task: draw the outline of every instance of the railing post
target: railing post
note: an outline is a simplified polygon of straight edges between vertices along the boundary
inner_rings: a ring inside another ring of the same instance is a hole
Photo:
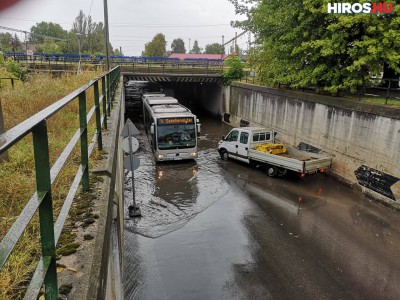
[[[86,91],[83,91],[79,96],[79,108],[80,130],[80,135],[81,157],[81,164],[83,171],[82,184],[84,192],[89,190],[89,177],[88,154],[88,143],[87,128],[86,105]]]
[[[106,90],[107,96],[107,113],[109,117],[111,114],[111,106],[112,108],[110,93],[111,93],[110,88],[111,90],[111,78],[110,73],[107,73],[107,83],[106,87],[107,91]]]
[[[49,150],[46,120],[42,120],[32,131],[33,136],[34,152],[36,175],[36,181],[38,197],[41,201],[39,208],[39,216],[42,254],[43,258],[51,259],[49,265],[44,281],[45,285],[45,299],[58,299],[58,289],[56,268],[55,255],[54,222],[53,224],[53,211],[50,174]]]
[[[106,87],[106,79],[104,75],[102,78],[102,91],[103,99],[102,97],[103,119],[103,125],[106,130],[107,128],[107,104]]]
[[[389,79],[389,82],[386,96],[385,101],[385,105],[387,105],[388,100],[390,92],[391,87],[391,83],[392,79]]]
[[[99,91],[98,80],[96,80],[96,81],[94,84],[94,100],[95,104],[96,124],[97,136],[98,146],[98,150],[102,150],[102,141],[101,122],[100,110],[99,97]]]
[[[0,98],[0,135],[4,133],[4,123],[3,114],[1,100]],[[9,160],[8,159],[8,155],[7,152],[2,152],[4,153],[0,153],[0,162]],[[0,140],[0,145],[1,147],[2,143]]]

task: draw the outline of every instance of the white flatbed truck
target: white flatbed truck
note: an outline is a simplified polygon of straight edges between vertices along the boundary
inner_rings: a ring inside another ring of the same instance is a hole
[[[272,177],[279,176],[284,176],[288,170],[304,174],[310,174],[318,172],[324,172],[328,171],[332,163],[332,158],[328,155],[313,153],[292,148],[287,148],[286,153],[280,154],[272,154],[256,150],[256,146],[260,144],[275,143],[275,138],[276,132],[262,127],[241,127],[239,128],[234,128],[224,137],[218,142],[218,151],[222,159],[235,159],[246,163],[265,167],[266,174]]]

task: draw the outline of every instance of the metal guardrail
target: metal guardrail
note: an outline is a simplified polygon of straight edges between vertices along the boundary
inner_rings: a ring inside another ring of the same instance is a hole
[[[121,72],[130,72],[150,75],[153,74],[163,74],[161,75],[172,74],[199,75],[221,75],[223,71],[223,63],[218,63],[206,61],[202,62],[169,61],[161,62],[142,62],[113,59],[110,63],[112,67],[121,66]],[[76,72],[78,61],[74,60],[44,60],[19,60],[20,64],[32,72],[45,70],[53,72],[60,72],[67,71]],[[94,61],[88,60],[82,60],[81,64],[84,68],[97,70],[100,69],[105,68],[105,64]]]
[[[383,105],[388,105],[388,100],[391,99],[399,101],[400,99],[400,80],[391,78],[370,78],[370,84],[361,86],[358,90],[357,93],[343,92],[337,94],[337,96],[342,95],[351,95],[360,97],[363,96],[370,98],[380,98],[384,99]],[[254,71],[245,71],[243,77],[238,81],[255,84],[259,84],[258,79]],[[294,89],[301,91],[314,93],[318,91],[316,86],[301,86]],[[278,88],[291,89],[289,83],[284,83],[280,82],[275,84]]]
[[[178,62],[174,63],[168,62],[164,63],[154,62],[143,63],[133,62],[129,63],[127,62],[123,62],[119,63],[111,62],[112,66],[117,64],[121,66],[121,72],[129,72],[134,74],[153,75],[153,74],[158,75],[201,75],[205,76],[214,75],[222,75],[223,71],[223,64],[214,64],[206,62],[202,63],[196,63]]]
[[[385,78],[370,78],[370,80],[373,84],[370,86],[362,88],[362,95],[374,97],[380,97],[385,98],[385,106],[388,102],[388,99],[393,99],[400,100],[400,90],[399,85],[400,81],[399,79]]]
[[[24,299],[36,299],[44,282],[45,288],[45,299],[58,299],[58,284],[56,268],[56,246],[76,193],[81,180],[83,189],[87,191],[89,187],[89,157],[95,145],[94,141],[97,139],[98,150],[102,150],[102,124],[107,129],[107,118],[110,114],[113,99],[119,80],[120,68],[116,67],[100,77],[91,81],[86,85],[68,95],[9,130],[0,136],[0,155],[31,132],[33,136],[34,155],[37,189],[5,236],[0,243],[0,270],[2,270],[10,255],[37,210],[39,211],[40,239],[42,254],[25,295]],[[47,130],[47,119],[54,115],[76,99],[79,101],[79,114],[80,126],[52,167],[50,169],[49,154],[49,144]],[[78,141],[80,141],[81,155],[80,165],[55,223],[53,223],[52,184],[60,172]],[[96,125],[96,132],[92,143],[88,146],[88,136],[87,125],[95,113]],[[86,115],[86,91],[93,85],[94,97],[94,105]],[[102,85],[102,96],[99,92],[99,80]]]

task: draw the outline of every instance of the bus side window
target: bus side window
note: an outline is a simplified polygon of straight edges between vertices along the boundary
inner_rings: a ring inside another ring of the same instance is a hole
[[[257,133],[253,135],[253,142],[255,142],[259,141],[259,134]]]
[[[264,133],[260,133],[260,137],[259,140],[261,141],[265,141],[265,131]]]

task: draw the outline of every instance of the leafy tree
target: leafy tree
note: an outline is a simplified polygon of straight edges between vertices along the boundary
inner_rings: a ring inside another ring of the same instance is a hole
[[[240,57],[236,55],[230,55],[224,62],[224,67],[223,78],[224,84],[229,85],[233,80],[237,80],[242,78],[244,74],[243,68],[243,64]]]
[[[314,86],[332,93],[349,89],[354,92],[361,86],[370,82],[370,76],[379,73],[385,65],[385,70],[393,70],[392,74],[400,74],[400,22],[398,22],[399,5],[394,5],[394,13],[389,15],[382,14],[374,15],[366,14],[344,15],[327,13],[327,6],[328,0],[306,0],[301,2],[293,0],[271,0],[267,1],[251,0],[228,0],[234,4],[237,12],[247,16],[247,20],[234,23],[238,27],[249,30],[255,34],[258,46],[256,49],[258,74],[261,82],[268,83],[284,82],[294,86]]]
[[[200,54],[202,53],[202,49],[199,47],[198,42],[199,41],[195,40],[193,46],[191,51],[190,49],[190,53],[195,54]]]
[[[49,38],[45,38],[43,43],[39,45],[36,47],[36,51],[44,53],[61,53],[62,51],[62,45],[61,43],[57,43],[54,39]]]
[[[183,40],[184,39],[179,38],[178,39],[174,39],[171,45],[171,52],[174,53],[186,53],[185,44]]]
[[[142,55],[147,56],[164,56],[166,52],[166,45],[167,43],[165,37],[162,33],[157,33],[154,37],[150,42],[145,44],[145,49],[143,53],[142,51]]]
[[[37,25],[31,27],[31,32],[30,39],[29,39],[31,43],[37,43],[35,44],[43,43],[46,37],[53,37],[57,38],[64,39],[66,38],[67,32],[58,24],[50,22],[42,22],[40,23],[35,24]]]
[[[27,79],[27,75],[28,73],[26,68],[22,67],[21,66],[18,62],[13,60],[12,58],[8,58],[4,63],[7,72],[8,72],[12,74],[16,77],[24,81],[25,80]]]
[[[10,33],[6,32],[8,33],[0,33],[0,50],[4,52],[13,51],[13,37]]]
[[[81,9],[78,15],[75,19],[73,26],[71,30],[68,34],[66,47],[68,50],[68,52],[78,53],[79,49],[79,40],[80,38],[81,50],[82,53],[95,54],[104,54],[106,53],[105,44],[106,46],[105,35],[105,30],[104,26],[102,22],[97,23],[92,20],[91,16],[86,17],[86,16]],[[114,54],[113,46],[109,43],[109,48],[110,54]]]
[[[219,54],[223,53],[223,48],[221,44],[217,43],[212,43],[214,44],[209,44],[205,46],[205,54]]]
[[[121,50],[117,48],[116,48],[112,51],[113,53],[113,55],[122,56],[123,56],[123,54]]]

